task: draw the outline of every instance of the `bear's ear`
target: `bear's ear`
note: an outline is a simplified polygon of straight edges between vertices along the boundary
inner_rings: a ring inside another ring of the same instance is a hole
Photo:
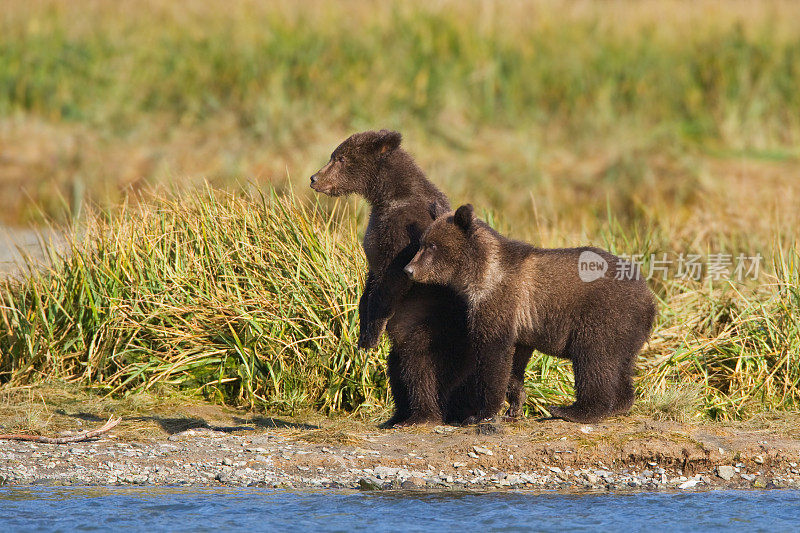
[[[465,232],[469,233],[473,227],[474,223],[474,207],[470,204],[466,204],[459,207],[454,214],[454,223]]]
[[[375,144],[377,150],[379,154],[385,154],[399,148],[402,138],[401,134],[398,132],[384,129],[379,131]]]

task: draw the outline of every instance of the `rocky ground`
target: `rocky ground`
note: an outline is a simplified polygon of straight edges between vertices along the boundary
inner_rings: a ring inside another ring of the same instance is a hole
[[[168,415],[125,416],[121,425],[99,440],[59,445],[0,440],[0,483],[19,485],[37,484],[104,485],[215,485],[423,490],[484,490],[509,489],[575,491],[618,490],[700,490],[714,488],[800,488],[800,415],[772,415],[737,424],[681,424],[638,417],[618,417],[591,427],[554,420],[527,419],[516,423],[496,423],[465,427],[433,426],[379,431],[372,422],[318,418],[314,423],[255,415],[205,405],[172,409]],[[100,426],[102,417],[63,407],[50,415],[73,421],[76,430]]]

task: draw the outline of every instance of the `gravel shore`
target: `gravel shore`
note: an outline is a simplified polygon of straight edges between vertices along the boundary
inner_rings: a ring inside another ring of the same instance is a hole
[[[459,428],[444,426],[356,434],[240,427],[220,431],[206,426],[185,430],[164,438],[135,442],[112,435],[99,440],[62,445],[7,441],[0,443],[0,483],[19,485],[206,485],[260,486],[290,488],[341,488],[371,490],[485,490],[516,489],[549,491],[648,490],[704,490],[716,488],[800,488],[800,443],[792,438],[751,439],[760,432],[708,432],[703,428],[657,427],[655,422],[638,420],[631,423],[613,423],[596,426],[579,426],[558,421],[528,422],[511,426],[496,424]]]

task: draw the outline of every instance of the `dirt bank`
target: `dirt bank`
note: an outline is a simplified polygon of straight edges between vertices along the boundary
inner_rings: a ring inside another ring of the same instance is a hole
[[[116,404],[115,412],[128,411],[119,427],[99,440],[62,445],[4,441],[0,445],[0,482],[11,484],[50,484],[247,485],[381,489],[487,490],[509,488],[537,490],[699,490],[719,487],[760,488],[800,487],[800,414],[776,414],[734,424],[705,423],[681,424],[638,417],[621,417],[587,427],[555,420],[531,420],[466,427],[433,426],[379,431],[373,421],[323,418],[319,416],[275,417],[184,401],[131,408]],[[63,434],[66,426],[78,431],[101,425],[108,414],[109,403],[54,400],[49,403],[41,396],[46,412],[32,413],[30,403],[25,416],[47,420],[40,434]],[[0,432],[18,429],[21,403],[8,392],[0,410]]]

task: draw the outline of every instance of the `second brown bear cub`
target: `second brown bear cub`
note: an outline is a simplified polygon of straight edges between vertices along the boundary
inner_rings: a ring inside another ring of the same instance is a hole
[[[572,360],[577,400],[571,406],[552,406],[548,408],[553,416],[576,422],[592,423],[610,415],[627,412],[634,402],[633,373],[635,357],[649,336],[656,312],[653,296],[636,268],[608,252],[594,248],[543,249],[504,237],[476,218],[471,205],[464,205],[456,211],[438,217],[423,234],[419,250],[404,270],[414,281],[449,286],[467,300],[470,342],[477,360],[477,398],[479,419],[494,416],[502,406],[512,370],[513,353],[534,350]],[[597,274],[582,277],[579,269],[584,257],[605,268]]]

